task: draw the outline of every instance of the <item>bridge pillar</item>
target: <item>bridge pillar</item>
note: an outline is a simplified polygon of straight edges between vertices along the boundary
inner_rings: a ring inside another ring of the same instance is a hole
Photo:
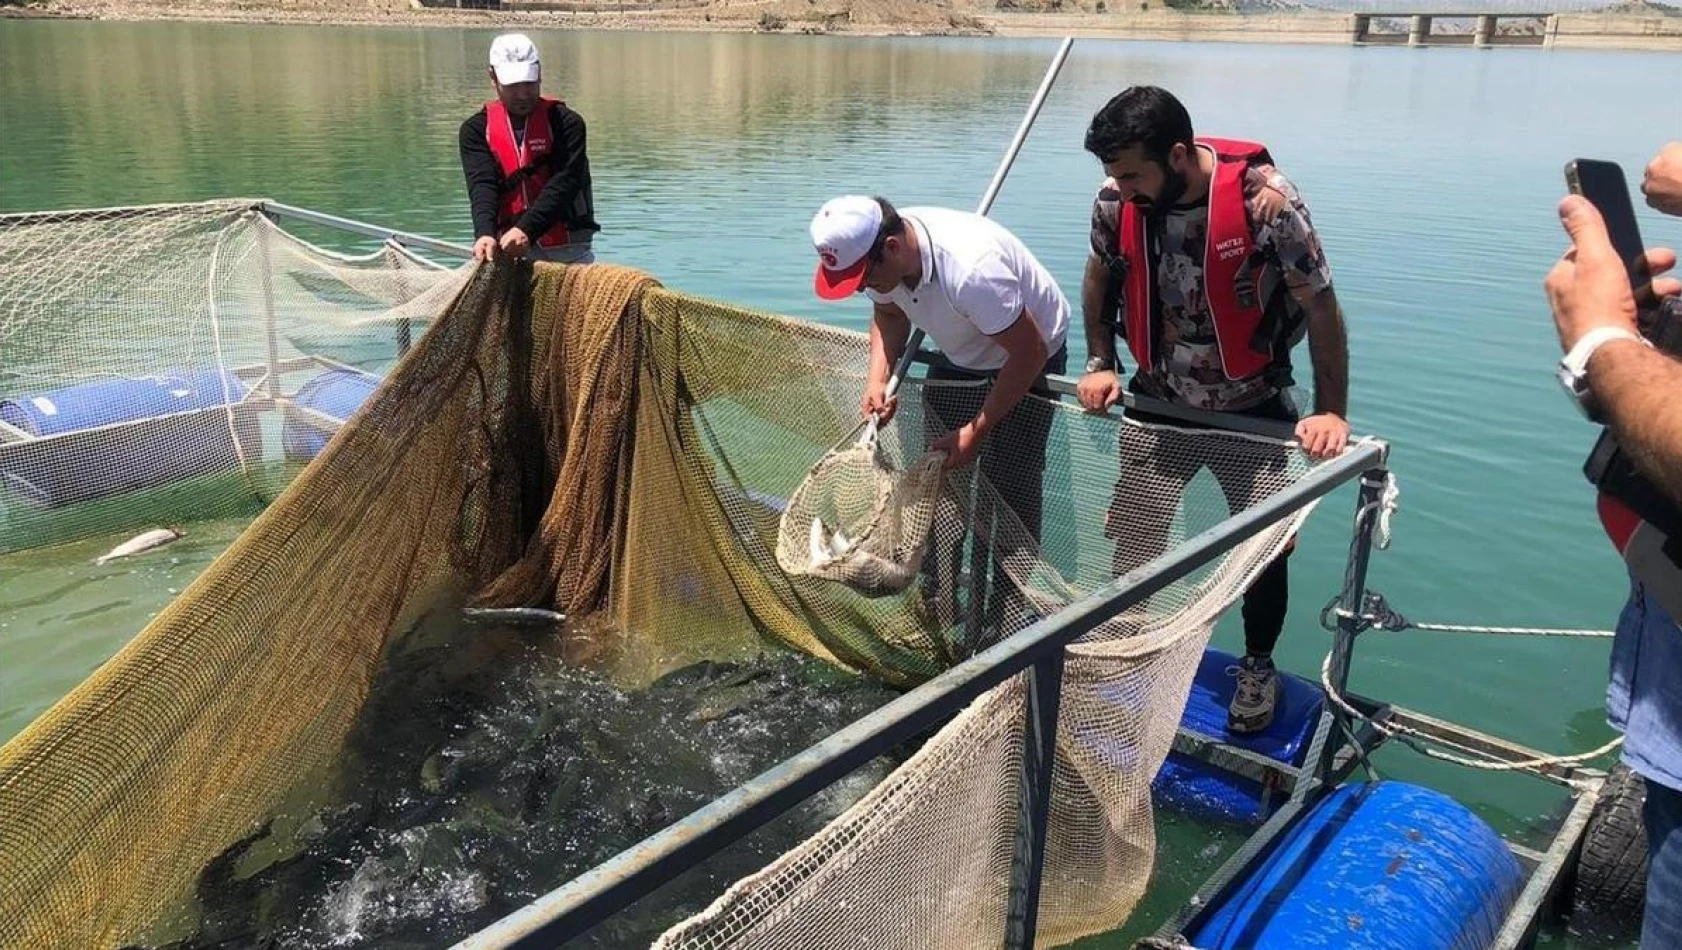
[[[1474,46],[1481,47],[1489,47],[1496,34],[1496,25],[1498,17],[1494,15],[1482,15],[1478,17],[1476,30],[1474,34]]]
[[[1408,43],[1409,46],[1421,46],[1427,43],[1431,30],[1432,16],[1422,15],[1413,15]]]
[[[1367,41],[1371,20],[1371,15],[1357,13],[1352,15],[1352,24],[1351,35],[1353,43],[1360,44]]]

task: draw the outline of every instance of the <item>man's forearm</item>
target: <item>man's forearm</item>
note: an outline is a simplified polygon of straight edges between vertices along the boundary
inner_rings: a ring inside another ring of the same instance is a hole
[[[1105,321],[1106,299],[1109,294],[1110,275],[1102,262],[1094,254],[1088,254],[1082,283],[1081,302],[1087,351],[1089,355],[1107,359],[1114,365],[1116,361],[1113,328]]]
[[[589,177],[585,127],[582,119],[570,113],[558,113],[559,121],[551,122],[557,139],[556,150],[552,155],[551,175],[520,220],[521,228],[534,238],[562,221],[569,221],[578,209],[579,197]]]
[[[1588,374],[1593,395],[1600,404],[1621,447],[1629,453],[1636,467],[1674,502],[1682,506],[1682,397],[1682,363],[1659,351],[1631,340],[1618,340],[1601,346],[1590,359]]]
[[[1042,373],[1047,355],[1042,344],[1036,351],[1024,351],[1012,354],[1001,369],[991,386],[980,410],[971,421],[979,435],[985,435],[1007,416],[1030,390],[1034,382]]]
[[[870,334],[870,369],[869,382],[873,384],[885,384],[903,352],[910,335],[909,318],[877,307],[873,315]]]
[[[1308,335],[1315,382],[1315,409],[1317,413],[1332,413],[1344,419],[1348,418],[1348,350],[1345,324],[1334,292],[1329,287],[1314,296],[1305,305],[1308,312]]]

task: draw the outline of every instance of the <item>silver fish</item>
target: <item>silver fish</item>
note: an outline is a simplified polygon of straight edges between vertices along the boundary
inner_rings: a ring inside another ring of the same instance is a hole
[[[809,553],[812,567],[821,568],[845,556],[852,548],[854,544],[838,527],[826,541],[824,534],[824,527],[819,518],[813,518],[809,534]]]
[[[516,625],[545,625],[560,624],[566,620],[565,614],[540,608],[522,607],[510,608],[464,608],[462,612],[467,619],[494,623]]]
[[[119,545],[95,560],[95,565],[101,565],[118,558],[130,556],[165,545],[183,536],[181,532],[167,528],[159,528],[142,533]]]

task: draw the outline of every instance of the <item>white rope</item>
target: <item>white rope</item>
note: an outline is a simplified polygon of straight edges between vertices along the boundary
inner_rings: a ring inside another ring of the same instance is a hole
[[[1397,484],[1394,471],[1385,469],[1385,484],[1379,500],[1380,505],[1374,543],[1379,550],[1388,550],[1391,542],[1391,518],[1399,506],[1399,488]]]
[[[1425,631],[1507,635],[1524,635],[1558,637],[1612,638],[1615,634],[1613,630],[1558,628],[1515,627],[1483,626],[1408,622],[1412,628]]]
[[[1331,683],[1330,676],[1332,653],[1328,652],[1321,666],[1321,683],[1327,697],[1346,715],[1354,719],[1368,722],[1378,731],[1429,757],[1472,768],[1493,771],[1515,771],[1555,765],[1571,765],[1597,758],[1610,752],[1624,742],[1621,735],[1595,750],[1571,755],[1552,755],[1517,761],[1489,759],[1479,760],[1467,758],[1429,748],[1420,743],[1434,740],[1428,733],[1397,723],[1381,722],[1364,715],[1349,705]]]
[[[1361,615],[1356,618],[1364,629],[1368,627],[1394,632],[1414,629],[1433,632],[1585,638],[1613,638],[1616,631],[1596,629],[1425,623],[1411,621],[1392,608],[1381,593],[1368,589]],[[1331,618],[1349,618],[1351,613],[1338,605],[1338,598],[1334,598],[1321,613],[1321,625],[1331,632],[1337,628]]]

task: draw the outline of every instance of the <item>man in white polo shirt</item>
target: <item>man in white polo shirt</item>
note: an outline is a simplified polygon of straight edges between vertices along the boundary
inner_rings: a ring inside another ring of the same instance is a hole
[[[810,234],[820,259],[813,283],[819,297],[838,301],[864,289],[873,303],[870,368],[861,411],[890,420],[898,402],[885,396],[888,379],[907,343],[913,323],[924,331],[940,351],[924,386],[925,429],[931,448],[946,451],[948,470],[977,461],[984,476],[1034,539],[1039,537],[1046,444],[1053,416],[1049,404],[1023,398],[1030,392],[1055,400],[1044,384],[1045,375],[1064,373],[1070,304],[1052,276],[1015,235],[982,214],[932,207],[908,207],[901,213],[882,197],[842,196],[827,202],[811,220]],[[994,620],[1005,602],[989,596],[985,612]],[[951,583],[949,571],[934,569],[938,584]],[[970,576],[986,578],[985,565],[974,564]],[[1011,590],[999,576],[993,583],[1004,594]],[[978,525],[994,514],[976,511]],[[979,560],[1003,552],[977,552]]]

